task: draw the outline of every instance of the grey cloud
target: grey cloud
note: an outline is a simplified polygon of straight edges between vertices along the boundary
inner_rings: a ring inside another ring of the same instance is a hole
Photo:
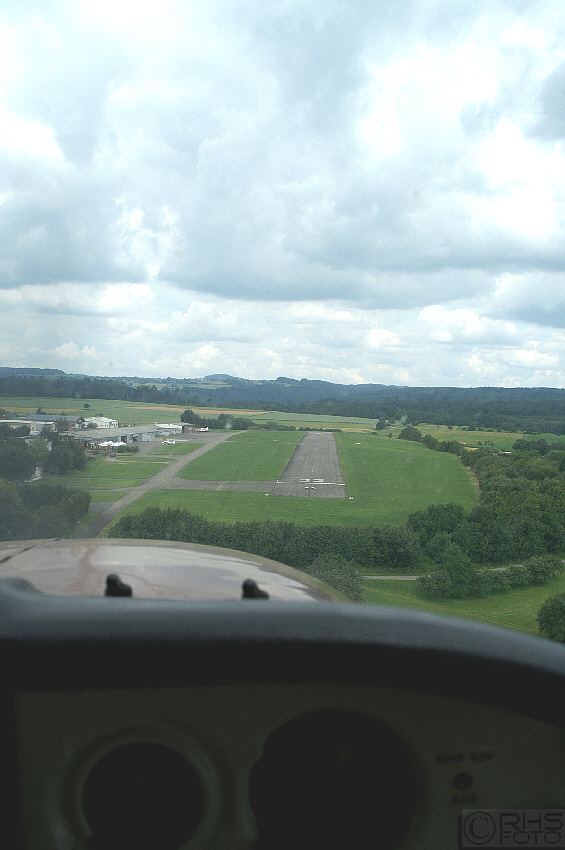
[[[437,151],[417,145],[370,177],[358,168],[352,130],[358,116],[353,95],[362,83],[361,54],[369,50],[382,59],[392,30],[436,20],[441,32],[452,33],[455,23],[446,3],[421,4],[375,4],[368,16],[365,3],[267,6],[247,3],[247,20],[234,22],[233,33],[220,27],[230,63],[200,54],[188,60],[177,41],[170,56],[149,60],[115,51],[116,43],[81,31],[76,44],[70,42],[61,68],[44,45],[38,56],[47,67],[34,92],[31,77],[25,82],[27,112],[52,125],[66,155],[83,163],[97,151],[87,178],[44,174],[43,188],[5,206],[4,232],[19,251],[4,262],[4,281],[10,285],[37,280],[145,279],[151,254],[160,277],[192,289],[250,298],[277,299],[284,284],[287,298],[338,295],[346,288],[353,299],[374,288],[367,280],[383,273],[505,264],[520,248],[502,237],[498,246],[461,237],[467,222],[431,215],[422,230],[415,229],[409,217],[425,210],[436,193],[435,170],[440,162],[455,189],[457,160],[443,139]],[[119,195],[130,208],[142,210],[144,234],[120,233]],[[174,235],[158,222],[164,203],[178,220]],[[305,187],[292,197],[289,186]]]
[[[476,154],[504,119],[529,132],[540,153],[565,130],[559,108],[565,94],[565,64],[555,69],[540,90],[535,42],[500,44],[500,70],[488,98],[468,103],[437,97],[442,61],[472,37],[493,37],[507,26],[527,27],[559,5],[547,2],[420,0],[323,0],[278,2],[217,0],[203,6],[171,2],[175,25],[149,34],[84,20],[79,6],[34,3],[34,15],[21,3],[2,6],[17,28],[22,61],[6,85],[7,107],[29,134],[40,124],[51,147],[0,145],[0,288],[64,281],[78,294],[62,317],[55,302],[37,302],[26,345],[38,338],[38,351],[61,350],[71,361],[73,346],[99,348],[100,362],[119,361],[125,339],[130,366],[116,371],[136,373],[135,358],[140,351],[149,368],[163,362],[163,326],[172,329],[167,340],[173,363],[206,363],[208,371],[231,371],[221,366],[231,358],[256,375],[267,361],[256,352],[271,347],[273,367],[298,377],[328,369],[336,380],[352,366],[360,378],[429,383],[425,375],[472,383],[474,373],[464,360],[475,351],[464,340],[443,348],[450,362],[438,363],[437,346],[423,342],[402,312],[432,304],[485,305],[480,315],[540,323],[541,329],[565,321],[559,288],[544,290],[544,304],[518,287],[492,294],[503,271],[541,276],[564,270],[560,187],[555,177],[556,223],[552,241],[491,213],[498,199],[511,198],[513,174],[499,185]],[[314,310],[279,320],[276,313],[291,302],[338,300],[373,317],[362,329],[377,327],[400,337],[400,345],[369,349],[344,324],[329,324]],[[84,303],[90,318],[78,326],[81,297],[87,300],[107,282],[152,282],[157,295],[154,311],[132,298],[132,317]],[[379,111],[385,104],[398,118],[398,143],[382,144]],[[421,83],[414,60],[422,46],[439,68]],[[358,127],[374,112],[376,129],[365,138]],[[218,307],[190,315],[191,298]],[[379,99],[388,78],[394,98]],[[482,346],[499,344],[483,335]],[[81,363],[96,355],[85,349]],[[254,322],[240,320],[247,309]],[[431,368],[416,361],[425,355]]]
[[[563,274],[531,274],[520,274],[515,277],[507,276],[489,306],[489,314],[496,318],[503,318],[537,326],[561,329],[565,328],[565,279]]]
[[[532,129],[532,133],[546,139],[561,139],[565,137],[565,60],[545,79],[542,87],[540,99],[542,115]]]

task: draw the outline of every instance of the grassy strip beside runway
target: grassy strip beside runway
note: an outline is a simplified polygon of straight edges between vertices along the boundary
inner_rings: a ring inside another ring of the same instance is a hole
[[[272,432],[252,431],[236,435],[186,466],[178,475],[189,480],[218,481],[268,481],[279,477],[304,434],[299,432]]]
[[[146,459],[140,460],[118,457],[110,460],[100,459],[89,462],[83,470],[78,470],[65,476],[68,480],[88,480],[101,478],[110,479],[142,479],[152,476],[166,465],[167,460],[154,460]]]
[[[383,436],[356,434],[336,434],[337,445],[348,494],[365,509],[373,514],[374,525],[385,522],[404,523],[409,514],[432,504],[455,502],[461,504],[467,511],[477,503],[476,489],[467,471],[456,456],[447,453],[431,451],[421,444],[402,440],[389,439]],[[388,520],[380,519],[386,515]]]
[[[90,490],[91,500],[91,504],[101,502],[99,503],[116,501],[124,495],[124,492],[118,491],[101,491],[97,489]]]
[[[161,443],[154,448],[151,449],[150,456],[169,457],[188,454],[200,447],[203,443],[193,442],[176,442],[173,444],[165,444]]]

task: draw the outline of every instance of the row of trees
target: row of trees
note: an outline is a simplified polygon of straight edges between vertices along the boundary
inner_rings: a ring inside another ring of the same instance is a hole
[[[535,584],[547,584],[557,575],[564,571],[563,559],[555,556],[537,556],[525,560],[523,564],[517,564],[506,567],[491,569],[477,569],[470,560],[456,547],[451,551],[444,554],[439,569],[428,575],[421,575],[418,580],[420,588],[424,594],[436,598],[462,598],[483,596],[517,587]]]
[[[181,422],[189,423],[199,427],[224,430],[245,430],[257,427],[256,423],[252,420],[246,417],[238,417],[228,414],[221,414],[217,417],[212,417],[208,418],[199,416],[191,409],[186,409],[181,415]]]
[[[416,535],[407,528],[387,526],[364,528],[341,526],[323,526],[303,527],[287,521],[240,522],[230,523],[212,521],[183,509],[160,509],[152,506],[138,514],[122,516],[113,529],[114,536],[132,538],[174,540],[218,546],[258,554],[300,569],[307,569],[319,555],[335,555],[368,568],[385,568],[399,572],[407,572],[417,565],[421,552]]]
[[[54,438],[49,451],[49,442],[43,438],[38,438],[27,444],[21,439],[15,438],[11,435],[3,439],[0,433],[0,478],[15,482],[28,480],[32,477],[37,467],[41,467],[46,475],[62,475],[77,469],[83,469],[86,464],[86,456],[84,450],[72,441],[59,441],[53,431],[49,433]]]

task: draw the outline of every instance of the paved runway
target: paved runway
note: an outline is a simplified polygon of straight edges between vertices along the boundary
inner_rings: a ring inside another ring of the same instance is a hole
[[[309,432],[298,445],[280,478],[276,483],[274,492],[281,495],[287,495],[332,498],[342,498],[346,496],[345,486],[334,435],[326,432]]]

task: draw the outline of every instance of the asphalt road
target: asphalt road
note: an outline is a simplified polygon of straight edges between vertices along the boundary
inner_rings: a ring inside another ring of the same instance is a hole
[[[102,510],[82,530],[78,536],[84,538],[96,537],[125,509],[145,493],[151,490],[224,490],[244,492],[270,492],[278,495],[326,498],[346,498],[345,487],[334,436],[330,433],[309,432],[298,445],[280,478],[276,481],[262,481],[240,482],[190,480],[178,477],[178,472],[186,465],[226,440],[236,432],[211,431],[206,433],[191,435],[187,440],[204,444],[188,455],[176,457],[154,475],[135,487],[130,488],[120,499],[109,503],[96,503],[95,494],[92,499],[95,512],[103,504]],[[138,458],[149,453],[156,447],[154,443],[140,443]]]

